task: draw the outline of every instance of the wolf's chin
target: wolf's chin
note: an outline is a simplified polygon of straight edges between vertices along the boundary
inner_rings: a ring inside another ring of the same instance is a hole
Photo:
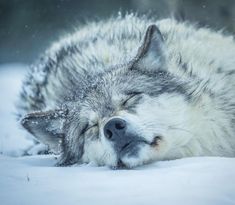
[[[144,163],[145,162],[137,157],[133,158],[125,157],[123,158],[118,160],[118,161],[116,165],[116,169],[130,169],[140,166],[144,164],[146,164],[146,162]]]

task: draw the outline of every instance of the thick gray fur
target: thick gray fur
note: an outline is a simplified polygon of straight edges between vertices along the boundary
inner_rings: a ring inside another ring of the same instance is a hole
[[[18,106],[19,114],[22,118],[22,125],[40,141],[49,145],[52,150],[62,153],[59,164],[64,165],[76,163],[92,162],[113,167],[118,167],[121,163],[128,168],[158,160],[171,159],[194,156],[222,156],[235,157],[235,45],[233,36],[226,36],[221,32],[216,32],[206,28],[199,28],[188,23],[179,23],[173,19],[157,20],[134,14],[129,14],[124,16],[120,15],[101,22],[91,22],[53,44],[38,61],[33,65],[24,81]],[[138,151],[135,156],[127,155],[121,159],[118,159],[112,144],[104,137],[103,126],[114,117],[119,117],[127,121],[129,125],[129,131],[146,140],[146,144],[138,145]]]

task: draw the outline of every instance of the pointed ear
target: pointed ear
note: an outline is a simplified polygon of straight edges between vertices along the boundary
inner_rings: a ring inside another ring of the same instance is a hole
[[[53,152],[58,153],[60,152],[61,147],[61,142],[64,135],[62,128],[66,117],[66,113],[60,110],[55,110],[57,111],[37,112],[31,113],[25,116],[21,121],[22,126],[38,139],[38,141],[39,141],[49,146],[49,147]]]
[[[150,25],[147,29],[143,42],[141,46],[138,50],[137,56],[136,57],[132,66],[132,68],[136,68],[144,70],[155,70],[162,69],[165,65],[165,45],[163,37],[160,31],[156,25]]]

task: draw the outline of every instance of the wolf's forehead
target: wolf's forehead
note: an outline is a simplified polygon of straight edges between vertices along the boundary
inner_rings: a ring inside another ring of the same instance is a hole
[[[111,80],[109,81],[107,80],[103,83],[99,83],[91,89],[88,92],[82,103],[82,110],[84,110],[84,113],[87,113],[87,117],[90,116],[90,118],[96,118],[94,117],[95,115],[100,118],[109,117],[113,115],[114,113],[120,109],[120,105],[123,100],[125,97],[126,91],[129,90],[129,89],[122,85],[120,87],[119,84],[116,80],[116,83]]]
[[[95,114],[99,117],[111,116],[117,109],[118,108],[118,104],[122,98],[121,94],[117,93],[115,89],[111,87],[108,86],[107,88],[103,88],[101,87],[93,90],[89,93],[87,97],[84,101],[83,105],[84,107],[83,108],[88,114],[90,116],[93,118],[94,118],[94,114],[91,113],[97,113]]]

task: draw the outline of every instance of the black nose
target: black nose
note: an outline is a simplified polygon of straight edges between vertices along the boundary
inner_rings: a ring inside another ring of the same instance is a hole
[[[133,156],[137,154],[138,152],[139,146],[138,146],[141,141],[141,139],[137,134],[132,131],[128,130],[128,125],[129,125],[125,120],[118,118],[112,118],[112,119],[108,121],[104,127],[104,134],[107,139],[111,142],[119,158],[123,156],[128,153],[128,156],[133,155]]]
[[[107,139],[112,141],[116,141],[123,137],[125,133],[126,129],[126,121],[122,119],[118,118],[112,118],[112,119],[108,121],[104,127],[104,134]]]

